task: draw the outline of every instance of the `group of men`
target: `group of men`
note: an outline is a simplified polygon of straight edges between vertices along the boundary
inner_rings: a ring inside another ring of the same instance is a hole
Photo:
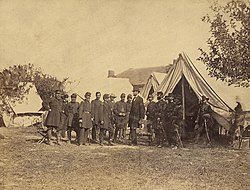
[[[127,126],[130,130],[129,137],[131,140],[131,146],[137,146],[137,129],[144,124],[148,132],[155,135],[155,145],[160,148],[162,147],[165,139],[172,148],[177,148],[181,142],[179,131],[182,121],[182,113],[183,111],[181,97],[175,95],[171,93],[164,97],[163,92],[157,92],[157,102],[153,101],[153,96],[149,94],[148,101],[145,106],[143,100],[139,95],[140,91],[138,88],[133,88],[133,95],[129,94],[126,101],[126,95],[122,93],[119,101],[115,102],[116,95],[112,94],[104,94],[101,101],[101,92],[96,92],[96,96],[94,100],[90,101],[91,96],[91,92],[86,92],[81,103],[76,102],[77,94],[72,94],[70,103],[67,100],[68,96],[66,95],[62,96],[60,91],[56,91],[54,96],[44,107],[48,110],[48,114],[44,124],[47,128],[48,144],[51,144],[52,130],[55,129],[56,133],[57,144],[61,144],[61,136],[66,137],[65,133],[67,132],[67,138],[68,143],[72,143],[71,132],[76,131],[76,137],[75,142],[79,145],[84,145],[91,139],[92,143],[97,143],[103,146],[106,137],[109,146],[110,145],[121,142],[125,139]],[[152,136],[149,136],[149,142],[154,145]],[[198,130],[197,139],[203,130]],[[204,112],[204,110],[209,110],[208,107],[199,112]],[[198,117],[196,123],[200,122]]]

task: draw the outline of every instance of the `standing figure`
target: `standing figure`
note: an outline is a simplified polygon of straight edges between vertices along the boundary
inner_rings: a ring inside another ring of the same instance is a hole
[[[123,133],[124,135],[124,139],[126,137],[128,124],[129,122],[129,116],[132,104],[132,98],[133,100],[132,94],[128,94],[127,97],[127,103],[126,101],[127,107],[127,111],[128,111],[126,115],[126,126]],[[129,141],[131,138],[131,133],[129,133]]]
[[[158,148],[162,148],[165,134],[164,125],[164,114],[166,106],[166,103],[163,97],[163,92],[159,91],[161,92],[157,92],[157,100],[158,100],[155,105],[155,131],[156,145]]]
[[[46,108],[48,110],[48,114],[46,119],[44,125],[48,127],[47,133],[48,143],[50,146],[51,144],[52,134],[52,130],[56,128],[56,132],[57,144],[60,145],[61,135],[61,115],[63,111],[63,103],[61,97],[61,92],[58,90],[56,90],[55,93],[55,97],[52,97],[48,104]]]
[[[153,127],[155,124],[155,108],[156,104],[153,100],[153,96],[151,94],[148,96],[148,100],[149,102],[147,106],[146,117],[147,115],[147,132],[152,134],[153,132],[153,128],[155,127]],[[153,144],[152,143],[152,137],[150,134],[149,139],[149,145]]]
[[[179,117],[183,118],[182,117],[181,107],[178,105],[177,107],[177,103],[179,104],[180,102],[176,96],[176,99],[172,93],[169,93],[168,96],[168,101],[166,105],[164,118],[165,118],[164,124],[165,128],[166,136],[169,146],[173,149],[174,149],[178,148],[177,133],[177,131],[179,135],[179,127],[179,121],[180,123]]]
[[[65,110],[66,118],[67,116],[66,121],[67,130],[68,142],[70,145],[71,141],[71,136],[72,130],[76,132],[76,142],[78,141],[78,137],[79,119],[79,104],[80,103],[76,102],[77,95],[76,94],[72,94],[71,97],[71,102],[68,103]]]
[[[113,115],[111,105],[109,103],[109,94],[104,94],[103,97],[104,102],[103,102],[99,108],[99,113],[100,133],[99,135],[100,145],[103,146],[104,138],[107,130],[109,134],[109,141],[108,139],[109,145],[113,145],[112,142],[113,132],[113,128],[112,121]]]
[[[125,134],[123,134],[123,132],[126,127],[126,116],[128,112],[127,103],[125,102],[125,98],[126,96],[123,92],[120,97],[121,99],[120,101],[116,102],[114,107],[115,123],[115,129],[114,140],[115,142],[120,141],[125,138]],[[117,138],[118,134],[119,135],[118,140]]]
[[[211,143],[209,134],[209,130],[210,130],[213,124],[213,122],[211,114],[212,110],[210,105],[208,103],[209,98],[202,96],[201,99],[201,101],[199,105],[199,108],[196,120],[195,121],[195,139],[195,143],[198,143],[202,135],[206,135],[207,141],[209,144]]]
[[[133,94],[134,98],[133,98],[130,112],[129,117],[129,125],[131,133],[131,144],[132,146],[137,145],[137,138],[136,129],[138,128],[145,116],[145,108],[143,103],[143,99],[139,96],[139,92],[140,92],[139,88],[134,87],[133,92]]]
[[[62,129],[61,132],[62,139],[63,138],[65,138],[67,129],[66,119],[67,117],[65,113],[66,110],[65,110],[68,103],[68,98],[69,98],[68,94],[64,94],[63,96],[62,94],[63,108],[63,112],[61,114],[61,124],[60,124]]]
[[[101,94],[100,92],[96,92],[96,99],[91,101],[91,112],[93,121],[92,136],[92,141],[95,143],[97,143],[97,136],[99,128],[99,125],[101,124],[98,123],[99,119],[99,107],[100,107],[102,103],[100,99],[101,98]]]
[[[85,95],[85,100],[81,102],[81,103],[79,107],[79,134],[78,139],[79,137],[78,144],[81,145],[85,145],[87,141],[89,132],[92,127],[91,109],[91,105],[90,100],[91,94],[90,92],[86,92]]]

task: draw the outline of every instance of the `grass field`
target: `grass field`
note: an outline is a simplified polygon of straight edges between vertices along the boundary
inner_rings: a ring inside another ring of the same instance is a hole
[[[230,190],[230,189],[245,190],[250,189],[250,150],[237,150],[222,148],[204,148],[189,146],[184,149],[173,150],[169,148],[165,147],[161,149],[142,145],[136,146],[120,145],[99,147],[99,145],[78,146],[64,143],[60,146],[57,145],[51,146],[44,144],[38,144],[37,141],[40,137],[36,132],[36,128],[0,128],[0,134],[4,135],[5,139],[0,139],[0,189],[83,189],[109,190],[118,189],[138,190],[144,189],[153,190],[162,189],[195,190],[208,189]]]

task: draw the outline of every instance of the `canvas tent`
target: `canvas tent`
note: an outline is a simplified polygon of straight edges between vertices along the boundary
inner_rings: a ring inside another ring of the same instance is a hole
[[[89,82],[83,81],[76,82],[71,84],[67,84],[65,88],[65,91],[68,92],[69,95],[73,93],[77,93],[78,94],[82,97],[84,97],[85,92],[89,91],[92,95],[91,99],[93,99],[95,98],[95,94],[97,91],[101,92],[102,95],[106,93],[109,94],[114,93],[112,94],[116,94],[118,101],[121,93],[130,94],[132,93],[132,86],[128,79],[126,78],[108,78],[102,77],[104,78],[97,77],[97,79]]]
[[[142,89],[140,95],[141,93],[141,96],[145,98],[146,99],[147,99],[149,94],[153,94],[157,89],[159,85],[163,80],[167,74],[163,73],[156,72],[152,72],[148,78],[147,82]]]
[[[26,88],[29,88],[28,92],[21,101],[12,102],[10,99],[6,101],[8,102],[11,109],[12,113],[5,115],[5,125],[8,126],[19,126],[17,127],[24,126],[29,126],[42,121],[42,116],[43,112],[39,111],[41,109],[42,105],[42,100],[37,92],[37,90],[34,84],[30,83],[26,84]]]

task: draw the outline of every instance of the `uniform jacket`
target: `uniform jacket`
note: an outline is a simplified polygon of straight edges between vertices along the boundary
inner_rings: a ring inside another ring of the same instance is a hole
[[[73,119],[78,121],[79,104],[78,102],[69,102],[66,107],[65,110],[65,114],[67,118],[66,121],[66,125],[70,127],[72,126],[73,120]]]
[[[50,100],[48,105],[47,110],[51,110],[48,113],[47,117],[45,121],[45,126],[47,126],[60,127],[61,121],[61,114],[63,110],[63,103],[61,99],[51,98],[51,100]]]
[[[129,116],[129,124],[132,125],[132,124],[137,125],[139,123],[140,119],[144,119],[145,113],[145,108],[143,103],[143,99],[139,96],[138,96],[134,98],[132,102],[131,108]]]
[[[93,120],[94,118],[94,123],[97,124],[98,124],[99,118],[99,107],[100,107],[102,103],[101,100],[94,99],[96,100],[92,100],[91,103],[91,113]]]
[[[147,113],[146,111],[147,120],[151,120],[151,121],[155,120],[155,117],[156,103],[154,101],[150,102],[147,106]]]
[[[167,103],[162,99],[160,100],[157,102],[156,101],[155,108],[155,119],[161,118],[160,119],[161,123],[163,121],[165,116],[166,108]]]
[[[112,127],[112,123],[113,115],[111,107],[109,103],[105,102],[103,102],[99,108],[99,123],[103,122],[104,123],[99,126],[102,128],[107,129],[111,129]]]
[[[79,108],[79,119],[82,119],[82,128],[92,128],[91,110],[91,103],[89,101],[85,100],[81,102]]]

